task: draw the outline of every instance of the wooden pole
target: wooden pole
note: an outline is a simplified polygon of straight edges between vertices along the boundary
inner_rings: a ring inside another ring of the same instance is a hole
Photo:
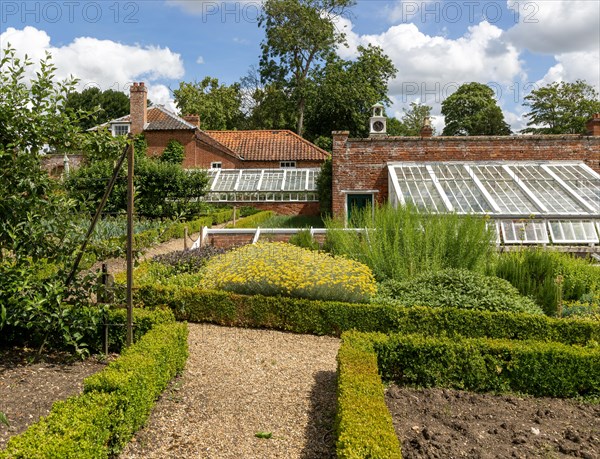
[[[133,237],[134,223],[133,219],[134,209],[134,150],[133,143],[131,143],[128,150],[127,200],[127,243],[126,262],[127,284],[126,303],[127,301],[127,326],[126,343],[129,347],[133,342],[133,299],[132,295],[133,283]]]

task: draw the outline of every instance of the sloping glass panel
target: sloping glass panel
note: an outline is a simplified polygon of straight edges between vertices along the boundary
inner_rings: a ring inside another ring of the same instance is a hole
[[[315,191],[317,190],[316,183],[316,178],[318,174],[317,171],[313,170],[309,170],[305,172],[308,174],[308,183],[307,190],[310,191]]]
[[[209,180],[208,185],[209,190],[211,188],[216,176],[219,171],[215,170],[210,170],[208,171],[207,172],[207,176]]]
[[[504,243],[515,244],[523,244],[548,243],[549,241],[545,223],[542,221],[537,221],[505,220],[501,220],[501,226]]]
[[[257,191],[257,186],[261,176],[261,170],[244,170],[240,178],[239,182],[237,186],[237,191]]]
[[[265,170],[260,188],[261,191],[281,191],[283,182],[284,171],[280,170]]]
[[[591,221],[558,221],[549,221],[550,234],[554,243],[598,243],[599,241],[598,236],[594,228],[594,223]]]
[[[425,165],[407,165],[405,166],[397,166],[395,170],[398,180],[399,187],[406,203],[411,204],[423,209],[436,212],[446,212],[447,210],[442,198],[437,190],[431,177]]]
[[[437,164],[432,166],[435,175],[453,207],[455,211],[462,213],[487,213],[493,210],[475,183],[462,164]]]
[[[235,185],[239,176],[239,170],[221,170],[221,173],[219,175],[213,188],[213,191],[233,191]]]
[[[301,191],[305,190],[306,186],[306,175],[304,170],[291,169],[287,169],[285,176],[284,191]]]
[[[527,195],[523,191],[506,171],[499,165],[481,165],[474,164],[472,169],[499,207],[502,213],[513,214],[524,214],[526,215],[539,212],[539,210]]]
[[[530,164],[526,165],[510,165],[510,169],[517,175],[536,196],[548,210],[549,212],[557,214],[570,214],[587,213],[586,209],[567,193],[567,192],[555,179],[542,168],[537,165]]]
[[[570,187],[599,212],[600,212],[600,179],[589,171],[579,165],[566,165],[550,164],[546,166],[564,181]]]

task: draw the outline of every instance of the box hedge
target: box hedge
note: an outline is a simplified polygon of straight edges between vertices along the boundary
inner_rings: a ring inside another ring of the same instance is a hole
[[[336,447],[338,459],[349,459],[375,458],[382,459],[401,459],[400,443],[394,430],[391,416],[386,406],[382,381],[378,373],[377,360],[371,341],[367,337],[355,332],[343,333],[341,346],[338,355],[337,411],[336,416],[337,440]]]
[[[230,224],[225,227],[229,228],[255,228],[259,226],[263,222],[275,215],[275,212],[271,211],[261,211],[257,213],[250,216],[241,218],[236,221],[235,225]]]
[[[208,322],[231,326],[272,328],[299,333],[340,336],[342,332],[353,329],[366,332],[387,332],[418,333],[433,335],[482,337],[525,340],[529,339],[585,345],[590,342],[600,342],[600,321],[576,319],[559,319],[520,313],[494,312],[448,308],[411,307],[406,308],[385,304],[358,304],[320,301],[283,297],[248,296],[220,291],[206,291],[198,288],[158,285],[142,285],[135,293],[136,300],[147,307],[166,305],[172,309],[177,319],[195,322]]]
[[[423,387],[444,387],[482,392],[499,392],[512,391],[536,396],[565,397],[600,395],[600,348],[575,346],[552,342],[505,340],[497,340],[485,338],[435,337],[420,335],[395,334],[389,335],[376,335],[373,341],[378,358],[378,367],[383,378],[405,385],[415,385]]]
[[[144,424],[156,399],[175,375],[183,369],[187,356],[187,325],[179,323],[164,323],[156,326],[100,373],[91,376],[85,380],[83,394],[54,404],[50,414],[31,426],[23,433],[10,439],[6,449],[0,452],[0,459],[22,459],[53,458],[102,459],[111,457],[127,443],[135,431]]]

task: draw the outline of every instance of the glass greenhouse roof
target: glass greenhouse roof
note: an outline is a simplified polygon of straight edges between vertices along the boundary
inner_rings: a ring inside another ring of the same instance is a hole
[[[593,217],[600,218],[600,176],[582,162],[507,162],[388,163],[390,182],[390,192],[395,194],[400,204],[411,203],[427,211],[488,214],[492,216],[514,216]]]
[[[208,171],[210,190],[207,195],[207,200],[211,201],[228,202],[279,201],[317,201],[316,179],[320,171],[318,168],[311,168],[293,169],[238,169],[234,170],[222,169],[214,169]]]
[[[408,163],[397,162],[388,164],[390,201],[395,204],[412,204],[420,208],[434,213],[445,212],[484,214],[491,216],[497,223],[494,227],[498,236],[506,243],[536,244],[541,243],[598,243],[600,232],[600,175],[582,162],[549,161],[545,162],[515,161],[481,162],[452,162]]]

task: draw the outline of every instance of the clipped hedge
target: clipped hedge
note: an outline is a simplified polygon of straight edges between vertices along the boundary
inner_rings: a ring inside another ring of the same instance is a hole
[[[428,335],[483,337],[526,340],[531,339],[585,345],[590,342],[600,343],[600,322],[592,320],[557,319],[544,316],[516,313],[421,307],[402,308],[384,304],[360,304],[318,301],[284,297],[249,296],[220,291],[208,291],[198,288],[158,285],[141,285],[135,293],[135,300],[147,307],[166,305],[172,309],[177,319],[193,322],[209,322],[231,326],[270,328],[301,333],[340,336],[342,332],[353,329],[366,332],[383,332],[422,333]]]
[[[187,356],[187,324],[165,323],[154,327],[136,343],[125,351],[121,357],[111,363],[101,372],[87,378],[84,382],[84,394],[54,404],[50,414],[31,426],[23,434],[10,438],[6,449],[0,452],[0,459],[72,458],[85,459],[108,458],[121,450],[136,430],[144,424],[156,399],[175,375],[183,369]]]
[[[400,444],[394,429],[391,416],[385,403],[384,388],[377,367],[377,358],[370,340],[355,331],[342,334],[342,341],[338,356],[337,412],[336,416],[337,438],[336,451],[339,459],[379,458],[377,459],[398,459],[402,458]]]
[[[374,339],[374,349],[378,356],[378,367],[383,378],[405,385],[416,385],[424,387],[444,387],[484,392],[499,392],[514,391],[538,396],[569,397],[600,394],[600,347],[571,346],[554,342],[496,340],[484,338],[434,337],[415,335],[394,334],[387,336],[378,334]]]
[[[255,214],[245,217],[241,218],[237,220],[235,225],[230,224],[225,227],[229,228],[255,228],[259,226],[263,222],[275,215],[275,211],[262,211]]]

